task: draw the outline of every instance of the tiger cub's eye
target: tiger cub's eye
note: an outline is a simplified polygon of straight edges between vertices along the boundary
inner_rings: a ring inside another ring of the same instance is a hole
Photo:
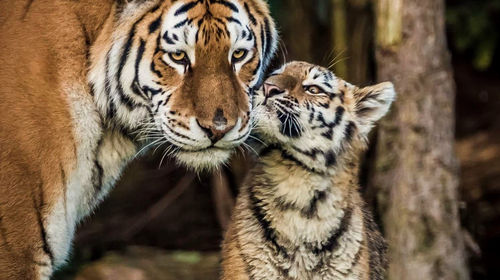
[[[324,91],[320,88],[317,86],[306,86],[305,88],[304,86],[304,90],[310,94],[314,94],[312,95],[324,93]]]
[[[174,62],[182,64],[186,64],[187,60],[187,54],[183,51],[179,51],[177,52],[173,52],[169,54],[170,57]]]
[[[233,59],[233,62],[237,62],[243,60],[245,57],[247,53],[247,51],[243,49],[239,49],[235,51],[234,51],[232,55]]]

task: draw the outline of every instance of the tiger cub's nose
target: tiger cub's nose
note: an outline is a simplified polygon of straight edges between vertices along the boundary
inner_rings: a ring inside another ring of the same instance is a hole
[[[235,125],[233,124],[228,124],[228,120],[224,116],[224,112],[221,108],[217,109],[213,118],[211,122],[206,123],[197,121],[199,125],[206,134],[213,144],[217,143],[220,140],[225,136],[227,132],[231,131]]]
[[[286,91],[273,84],[267,83],[265,83],[263,87],[264,89],[264,94],[266,98],[270,98],[270,97],[284,93]]]

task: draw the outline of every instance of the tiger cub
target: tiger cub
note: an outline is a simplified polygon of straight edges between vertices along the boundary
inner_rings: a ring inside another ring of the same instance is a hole
[[[386,261],[385,256],[386,244],[365,207],[358,189],[357,177],[359,161],[358,154],[366,147],[368,134],[375,122],[385,115],[395,97],[393,85],[388,82],[369,87],[359,88],[340,79],[327,69],[303,62],[291,62],[269,77],[262,90],[256,93],[255,103],[256,132],[268,146],[262,153],[240,192],[232,220],[223,243],[222,280],[265,279],[384,279]]]

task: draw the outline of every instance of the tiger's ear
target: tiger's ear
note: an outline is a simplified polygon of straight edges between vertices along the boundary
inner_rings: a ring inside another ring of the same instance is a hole
[[[385,116],[396,96],[396,93],[393,84],[389,82],[385,82],[376,85],[357,89],[354,91],[355,105],[355,112],[358,118],[360,126],[360,133],[366,136],[370,131],[374,124],[384,116]]]

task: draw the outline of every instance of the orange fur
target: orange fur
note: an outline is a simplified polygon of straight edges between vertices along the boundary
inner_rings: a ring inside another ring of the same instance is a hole
[[[44,267],[52,266],[42,237],[47,233],[39,223],[44,223],[47,214],[64,190],[65,176],[75,165],[75,148],[68,106],[61,87],[63,81],[76,81],[85,77],[87,64],[86,59],[86,38],[95,38],[98,26],[103,22],[110,8],[111,1],[79,1],[79,4],[71,4],[67,1],[19,1],[1,1],[0,6],[0,49],[0,148],[0,231],[0,279],[36,279]]]

